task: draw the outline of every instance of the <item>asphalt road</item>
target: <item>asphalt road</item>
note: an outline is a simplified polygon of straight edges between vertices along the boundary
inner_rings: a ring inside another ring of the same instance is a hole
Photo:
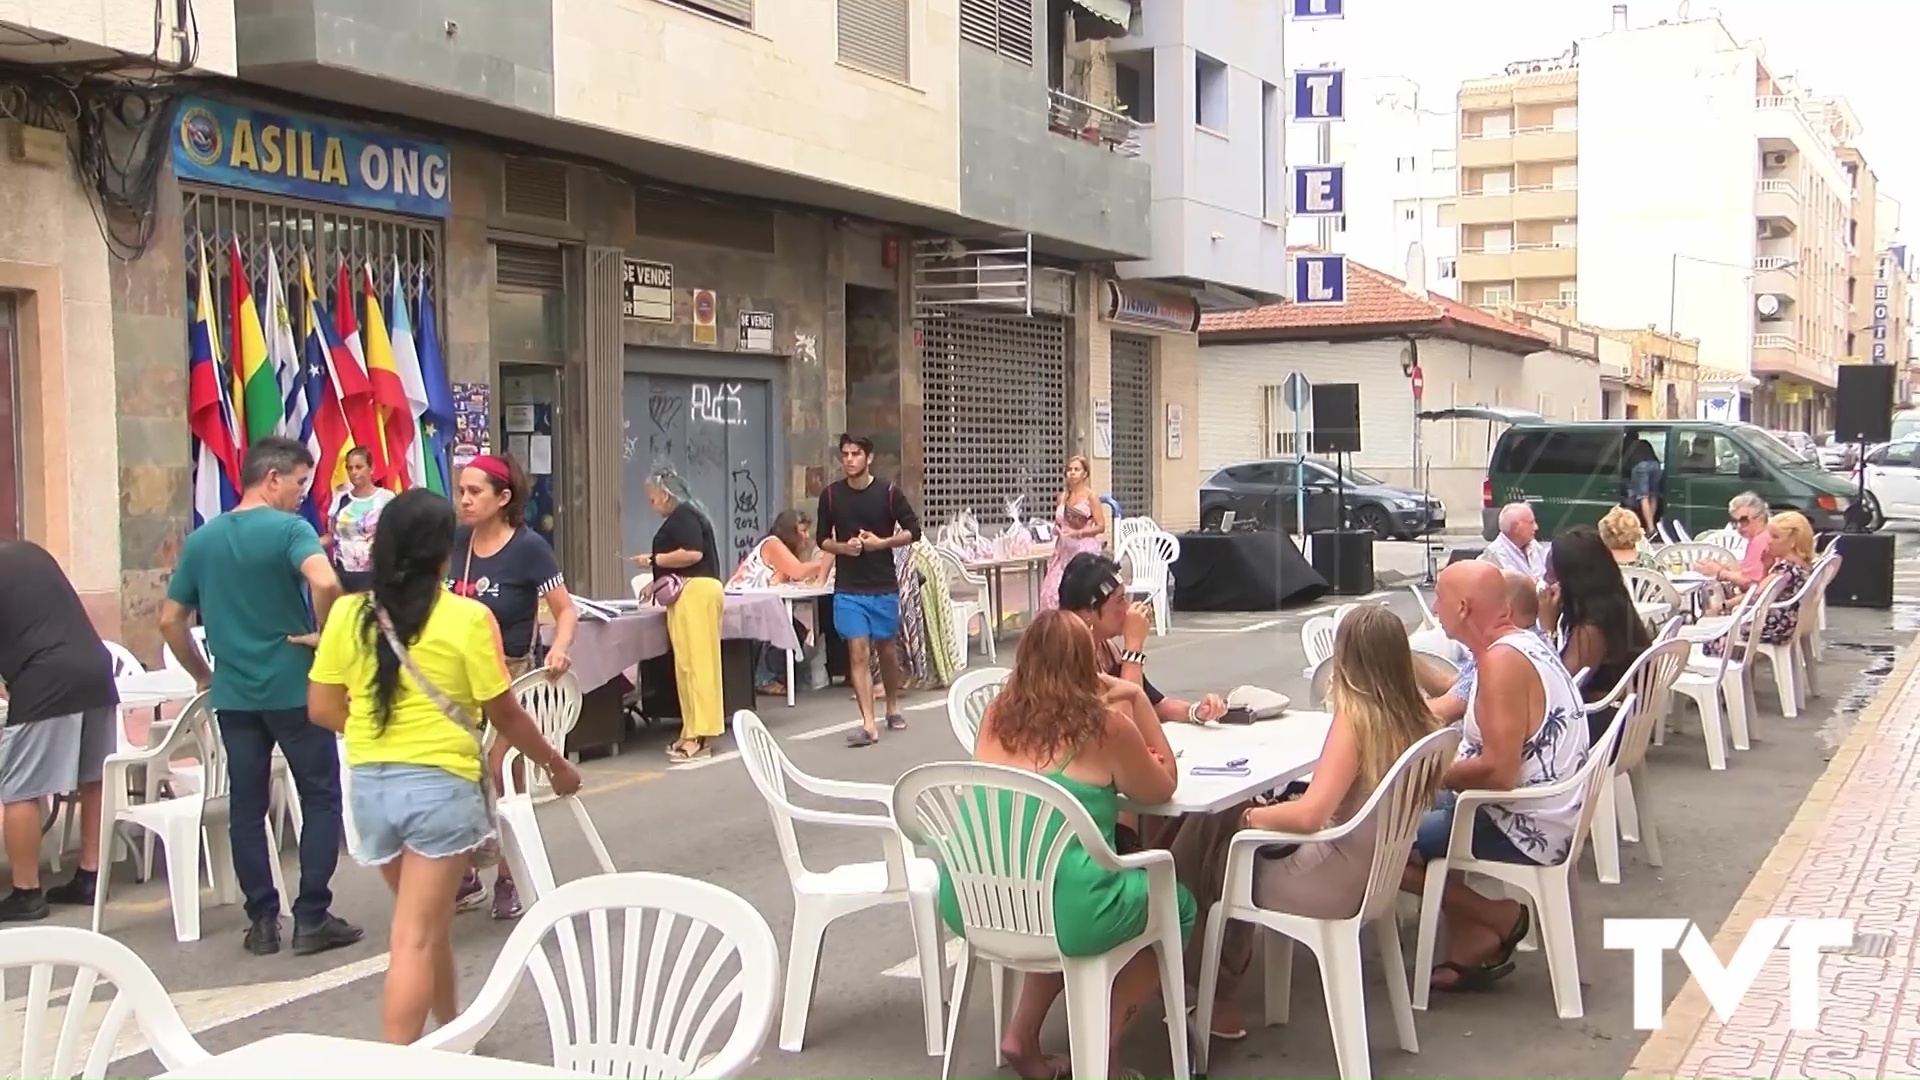
[[[1600,919],[1611,916],[1686,916],[1710,933],[1734,903],[1830,755],[1920,625],[1920,562],[1902,563],[1901,601],[1892,612],[1834,610],[1821,682],[1826,694],[1799,720],[1782,720],[1763,689],[1754,746],[1718,775],[1707,770],[1697,718],[1688,710],[1666,744],[1651,751],[1652,796],[1668,865],[1650,869],[1635,844],[1623,847],[1625,883],[1602,887],[1585,864],[1577,900],[1587,1017],[1576,1022],[1556,1019],[1543,958],[1522,953],[1516,973],[1484,996],[1436,995],[1432,1010],[1417,1016],[1422,1052],[1416,1057],[1397,1050],[1376,969],[1368,974],[1374,1069],[1381,1076],[1590,1077],[1621,1075],[1643,1039],[1630,1025],[1629,955],[1600,949]],[[376,1038],[389,902],[376,874],[344,860],[335,879],[336,912],[368,927],[362,945],[316,958],[251,958],[239,948],[244,921],[238,908],[207,908],[201,942],[176,945],[162,885],[117,885],[106,929],[147,958],[204,1044],[216,1051],[289,1030]],[[768,818],[739,761],[729,754],[691,766],[668,767],[662,753],[669,737],[656,730],[635,737],[625,755],[588,764],[586,803],[620,868],[666,871],[719,883],[754,902],[784,941],[792,902]],[[789,1055],[769,1046],[752,1075],[770,1077],[933,1077],[940,1062],[924,1053],[910,931],[902,907],[851,917],[828,933],[805,1052]],[[1282,614],[1178,617],[1175,631],[1149,643],[1150,674],[1167,693],[1184,696],[1252,682],[1303,695],[1300,627],[1310,610]],[[960,756],[939,696],[925,693],[909,700],[911,729],[861,752],[844,748],[840,729],[854,713],[845,690],[804,695],[798,709],[764,698],[762,716],[800,768],[829,777],[889,783],[913,764]],[[1215,1043],[1215,1077],[1336,1076],[1316,970],[1304,950],[1295,969],[1292,1025],[1261,1029],[1239,1044]],[[492,1056],[549,1061],[545,1022],[532,992],[523,986],[520,1000],[481,1049]],[[510,929],[474,913],[456,923],[463,999],[470,999]],[[955,1076],[996,1076],[985,993],[976,993],[956,1051]],[[587,872],[593,864],[567,817],[547,814],[542,819],[556,872],[563,880]],[[819,866],[878,857],[870,840],[802,831],[804,851]],[[1149,1075],[1166,1075],[1165,1029],[1153,1018],[1130,1035],[1123,1057]],[[146,1077],[159,1070],[152,1056],[140,1053],[114,1064],[110,1076]],[[1379,597],[1404,617],[1417,617],[1412,599],[1403,588]],[[1684,984],[1684,969],[1669,953],[1668,995]],[[1257,978],[1242,1001],[1251,1022],[1260,1015]],[[1050,1040],[1064,1052],[1066,1031],[1056,1015]],[[84,926],[84,913],[62,913],[58,921]]]

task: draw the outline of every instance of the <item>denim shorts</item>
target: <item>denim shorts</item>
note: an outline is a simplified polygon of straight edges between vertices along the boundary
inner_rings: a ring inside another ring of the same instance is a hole
[[[380,866],[398,857],[404,849],[429,858],[448,858],[477,849],[492,835],[481,786],[438,767],[388,763],[354,766],[351,770],[351,807],[360,843],[353,856],[364,865]]]
[[[1443,790],[1436,798],[1434,808],[1422,816],[1413,845],[1414,854],[1424,863],[1447,855],[1458,793]],[[1470,840],[1472,856],[1479,860],[1521,865],[1535,865],[1535,860],[1523,853],[1493,821],[1486,808],[1482,806],[1476,809]]]

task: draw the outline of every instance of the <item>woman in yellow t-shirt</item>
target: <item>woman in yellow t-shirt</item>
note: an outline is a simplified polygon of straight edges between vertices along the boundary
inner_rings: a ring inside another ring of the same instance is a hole
[[[395,897],[383,1016],[387,1041],[408,1044],[421,1036],[428,1010],[444,1025],[458,1009],[450,936],[456,887],[478,849],[493,835],[481,779],[481,749],[474,723],[483,715],[499,736],[551,775],[556,792],[569,795],[580,787],[580,775],[545,738],[511,693],[498,625],[480,602],[450,594],[443,584],[454,535],[454,512],[447,500],[422,488],[402,493],[386,506],[372,548],[371,593],[345,597],[330,610],[310,673],[309,714],[315,723],[344,734],[351,775],[351,807],[360,840],[355,859],[380,869]]]

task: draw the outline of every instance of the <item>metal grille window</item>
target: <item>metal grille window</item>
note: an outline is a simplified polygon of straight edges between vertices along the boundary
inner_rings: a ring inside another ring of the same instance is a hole
[[[230,288],[229,247],[238,240],[244,269],[263,314],[268,252],[277,260],[290,311],[297,322],[307,299],[301,288],[300,259],[304,253],[311,263],[315,287],[325,312],[337,310],[336,271],[343,259],[358,282],[355,299],[365,282],[358,276],[370,269],[379,286],[382,309],[388,306],[396,260],[407,299],[417,310],[422,282],[437,282],[440,266],[440,234],[438,226],[412,219],[340,212],[339,208],[293,201],[239,196],[220,190],[183,186],[185,251],[189,272],[196,272],[202,243],[205,247],[214,303],[220,308],[218,325],[228,325]],[[437,324],[446,324],[437,308]]]
[[[960,13],[961,35],[964,40],[996,52],[1008,58],[1031,66],[1034,59],[1034,15],[1033,0],[961,0]]]
[[[563,253],[559,248],[501,242],[495,242],[496,285],[490,308],[491,343],[497,354],[517,360],[539,362],[560,362],[567,348]]]
[[[923,445],[925,477],[923,521],[931,528],[945,523],[961,511],[972,510],[989,528],[1004,524],[1008,500],[1025,494],[1024,514],[1046,516],[1066,454],[1067,338],[1063,320],[969,314],[931,317],[922,322]]]
[[[535,159],[509,156],[503,160],[503,206],[505,213],[563,222],[569,220],[568,170],[564,164]]]
[[[908,0],[837,0],[837,39],[839,60],[853,67],[904,82],[910,78],[909,51],[910,17]]]
[[[1111,340],[1110,360],[1112,407],[1111,492],[1126,515],[1135,516],[1152,514],[1152,339],[1115,333]]]
[[[753,27],[754,0],[668,0],[676,5],[696,10],[745,27]]]

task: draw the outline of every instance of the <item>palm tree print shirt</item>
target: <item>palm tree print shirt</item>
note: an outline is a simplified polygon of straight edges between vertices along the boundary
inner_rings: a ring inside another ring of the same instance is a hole
[[[1574,774],[1586,762],[1589,740],[1582,695],[1558,654],[1538,634],[1523,630],[1504,635],[1492,647],[1512,647],[1530,661],[1545,693],[1545,714],[1538,727],[1523,743],[1521,788],[1549,785]],[[1484,810],[1520,851],[1542,865],[1555,865],[1566,858],[1581,809],[1582,793],[1574,790],[1548,804],[1530,803],[1517,810],[1498,804],[1488,804]],[[1481,685],[1476,681],[1463,723],[1462,759],[1480,754],[1483,741],[1477,724],[1476,703]]]

